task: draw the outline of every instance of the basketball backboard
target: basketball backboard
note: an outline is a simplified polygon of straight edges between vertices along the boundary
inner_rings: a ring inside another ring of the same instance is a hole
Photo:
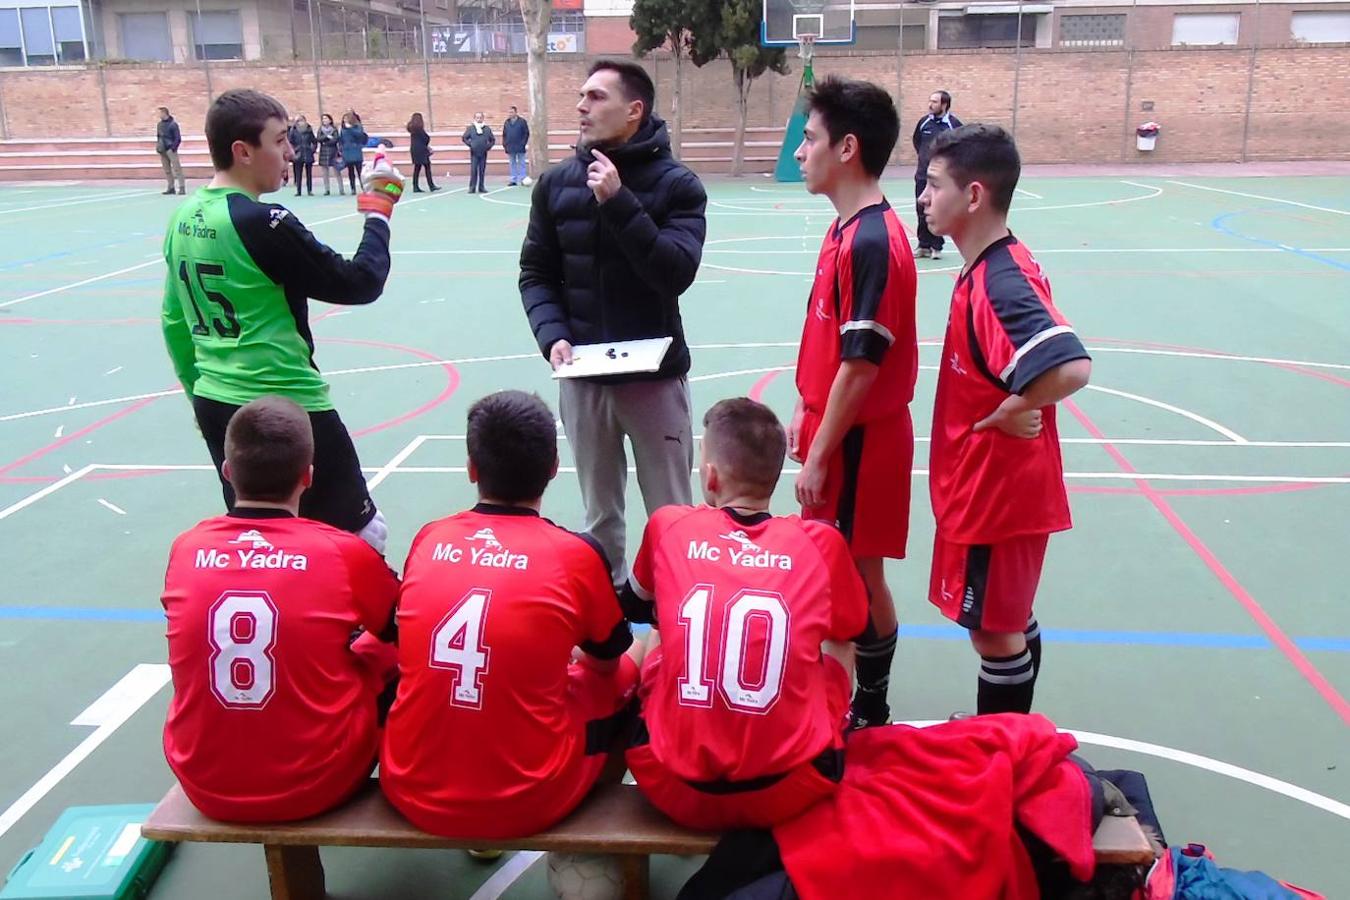
[[[814,35],[816,45],[849,44],[855,43],[854,0],[763,0],[763,17],[760,43],[764,46],[796,46],[803,35]]]

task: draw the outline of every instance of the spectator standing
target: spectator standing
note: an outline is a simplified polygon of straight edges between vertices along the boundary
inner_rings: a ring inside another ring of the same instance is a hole
[[[410,156],[414,167],[413,174],[413,192],[421,192],[419,181],[420,173],[425,170],[428,188],[432,192],[437,190],[432,173],[430,137],[425,128],[422,113],[413,113],[407,125],[407,129],[410,135]]]
[[[528,174],[527,157],[527,149],[530,133],[528,123],[524,118],[520,117],[516,106],[511,106],[503,125],[503,145],[509,161],[509,177],[508,186],[514,186],[523,183]]]
[[[304,116],[296,116],[295,122],[288,131],[288,137],[294,152],[293,168],[296,196],[301,196],[302,180],[303,176],[305,190],[309,196],[313,196],[313,186],[312,171],[316,151],[317,139],[313,129]]]
[[[337,184],[340,194],[346,194],[341,175],[342,159],[339,144],[339,132],[330,114],[322,114],[320,127],[317,136],[320,168],[323,174],[324,195],[330,195],[330,176],[333,170],[338,170]]]
[[[178,124],[166,107],[160,106],[158,110],[159,119],[157,127],[156,151],[160,157],[167,184],[164,195],[185,195],[185,181],[178,155],[178,150],[181,143],[181,132]]]
[[[485,193],[484,179],[488,153],[495,144],[495,137],[490,127],[485,122],[484,112],[475,113],[474,119],[465,130],[461,140],[470,149],[471,163],[468,193]]]

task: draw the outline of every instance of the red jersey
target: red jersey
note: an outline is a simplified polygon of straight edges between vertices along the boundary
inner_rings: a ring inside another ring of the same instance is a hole
[[[310,817],[340,802],[370,775],[377,753],[376,686],[349,647],[353,631],[361,627],[376,635],[387,630],[398,591],[398,580],[377,552],[355,535],[280,510],[237,508],[233,513],[204,521],[175,540],[167,568],[163,597],[174,692],[163,734],[167,761],[195,806],[208,817],[236,821],[282,821]]]
[[[900,220],[885,200],[858,212],[846,222],[832,224],[822,244],[802,333],[796,372],[796,385],[807,409],[823,415],[833,381],[843,360],[863,359],[878,365],[881,369],[860,410],[857,422],[864,423],[903,412],[913,398],[918,366],[916,331],[916,270],[908,237]]]
[[[1011,235],[990,245],[957,281],[953,292],[936,391],[930,455],[930,495],[940,535],[950,543],[991,544],[1022,535],[1050,533],[1071,528],[1054,405],[1043,409],[1043,430],[1036,439],[1015,438],[993,428],[975,434],[972,427],[995,410],[1011,394],[1022,394],[1036,378],[1054,367],[1089,355],[1074,331],[1052,302],[1049,282],[1028,249]]]
[[[590,541],[557,526],[530,510],[481,504],[473,509],[426,525],[415,538],[407,560],[398,611],[400,683],[387,723],[381,763],[381,785],[391,801],[411,822],[426,831],[449,836],[512,837],[539,831],[572,809],[591,784],[572,776],[585,758],[586,724],[571,714],[566,696],[571,652],[577,646],[602,659],[618,658],[633,640],[621,612],[603,553]]]
[[[786,772],[809,760],[839,740],[841,724],[829,715],[823,640],[851,641],[865,629],[868,617],[867,595],[842,536],[826,523],[762,514],[746,517],[726,508],[667,506],[651,516],[632,570],[631,585],[640,598],[654,603],[662,655],[660,665],[644,667],[643,713],[657,760],[687,781],[743,780]]]

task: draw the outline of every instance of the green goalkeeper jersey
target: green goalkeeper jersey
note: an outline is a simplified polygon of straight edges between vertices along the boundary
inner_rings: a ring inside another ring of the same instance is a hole
[[[239,406],[268,393],[286,396],[310,412],[332,410],[328,386],[314,362],[314,344],[308,318],[308,298],[339,304],[372,303],[382,292],[390,268],[388,220],[369,214],[357,253],[349,261],[318,241],[290,211],[278,204],[263,203],[238,188],[200,188],[176,211],[163,244],[167,271],[162,319],[165,341],[177,375],[187,394]]]

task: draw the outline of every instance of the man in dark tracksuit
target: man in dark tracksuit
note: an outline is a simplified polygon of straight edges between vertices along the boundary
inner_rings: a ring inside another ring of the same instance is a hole
[[[651,112],[655,89],[648,74],[635,63],[602,60],[594,63],[577,107],[581,127],[575,155],[544,172],[534,186],[528,230],[521,252],[519,285],[524,308],[541,353],[556,370],[572,362],[572,345],[668,337],[673,341],[656,372],[602,377],[560,379],[560,415],[575,458],[580,491],[586,510],[585,528],[604,548],[615,584],[625,584],[625,488],[628,470],[625,441],[631,444],[637,477],[647,514],[666,504],[692,504],[691,473],[694,461],[689,383],[690,355],[680,315],[679,296],[691,287],[699,267],[706,231],[706,192],[696,175],[672,156],[666,124]]]
[[[156,150],[160,157],[167,184],[164,194],[169,195],[175,194],[175,179],[177,183],[176,194],[185,195],[185,181],[178,155],[178,151],[181,144],[181,132],[178,124],[166,107],[159,107],[157,111],[159,116],[157,127]]]
[[[486,191],[484,183],[486,164],[489,151],[495,144],[495,138],[490,127],[485,124],[483,112],[478,112],[462,136],[462,142],[470,148],[471,164],[468,193],[482,193]]]
[[[930,95],[928,106],[929,113],[917,123],[912,137],[913,145],[918,155],[915,177],[915,200],[923,193],[927,183],[927,170],[933,141],[944,131],[961,127],[961,121],[950,113],[951,96],[946,90],[939,90]],[[922,207],[916,205],[918,242],[917,257],[940,259],[944,244],[944,238],[929,231]]]

